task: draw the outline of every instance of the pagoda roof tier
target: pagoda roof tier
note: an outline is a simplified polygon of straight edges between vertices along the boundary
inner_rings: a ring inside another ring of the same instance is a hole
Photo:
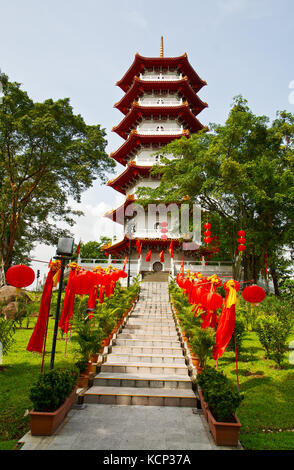
[[[144,57],[137,53],[134,60],[132,64],[123,77],[123,78],[116,83],[122,90],[126,92],[130,88],[132,83],[135,76],[137,76],[145,69],[152,68],[150,67],[173,68],[177,69],[185,76],[187,76],[192,87],[197,93],[201,88],[207,84],[207,83],[200,78],[189,62],[188,58],[186,53],[181,56],[177,57],[155,57],[157,58]]]
[[[191,111],[187,102],[177,106],[142,106],[137,103],[133,103],[132,107],[130,111],[120,123],[120,124],[116,126],[111,129],[123,138],[127,139],[129,133],[132,129],[135,126],[141,121],[143,117],[147,117],[154,116],[158,117],[161,116],[167,117],[168,116],[178,117],[182,121],[184,121],[186,125],[189,129],[191,133],[197,132],[203,129],[204,127],[195,116]]]
[[[118,191],[123,194],[126,194],[127,186],[131,184],[131,183],[135,184],[136,180],[141,177],[149,176],[150,170],[153,166],[142,166],[138,165],[134,162],[129,162],[125,171],[118,176],[112,180],[108,181],[107,185]]]
[[[158,91],[165,90],[177,92],[187,100],[192,111],[196,115],[200,113],[204,108],[208,106],[207,103],[202,101],[195,92],[190,85],[187,76],[179,80],[169,81],[148,81],[135,77],[133,84],[119,102],[115,103],[114,107],[120,110],[123,114],[127,114],[132,103],[137,100],[144,92]]]
[[[179,134],[165,134],[161,133],[149,135],[144,134],[138,134],[138,131],[132,130],[128,138],[116,151],[111,153],[109,157],[113,158],[120,163],[125,166],[127,164],[128,160],[133,159],[134,154],[142,147],[149,144],[154,146],[154,153],[160,145],[166,145],[175,139],[178,139],[184,136],[189,137],[189,131],[184,131]]]
[[[150,250],[154,249],[155,247],[158,248],[158,251],[169,247],[172,240],[174,250],[181,249],[183,243],[182,239],[169,238],[165,240],[158,238],[154,238],[152,239],[148,238],[144,239],[138,238],[132,238],[131,241],[132,246],[132,251],[136,251],[136,243],[139,239],[142,243],[142,248]],[[129,245],[130,239],[125,235],[122,240],[112,245],[104,245],[101,249],[109,254],[117,256],[118,255],[128,255],[129,249]],[[192,254],[205,256],[213,254],[215,252],[211,249],[201,245],[198,249],[194,250],[186,250],[186,254]]]
[[[136,204],[136,201],[134,195],[129,195],[127,197],[122,205],[115,209],[113,209],[107,212],[104,216],[115,222],[119,223],[123,226],[125,219],[125,211],[127,207],[131,204]]]

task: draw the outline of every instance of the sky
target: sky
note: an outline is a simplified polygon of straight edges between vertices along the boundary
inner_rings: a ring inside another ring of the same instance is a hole
[[[294,81],[293,34],[294,0],[185,0],[150,0],[146,1],[114,0],[58,0],[0,0],[0,68],[13,81],[20,82],[31,98],[37,101],[69,97],[75,113],[81,114],[88,124],[99,124],[107,131],[107,153],[116,150],[124,141],[110,129],[120,122],[123,116],[113,105],[123,96],[122,90],[115,85],[132,63],[137,52],[144,56],[158,57],[160,50],[160,37],[164,36],[164,55],[175,57],[187,52],[189,61],[199,75],[208,84],[199,93],[199,97],[210,105],[198,116],[203,125],[213,122],[224,124],[234,96],[240,94],[248,100],[248,105],[255,114],[268,116],[273,120],[278,110],[294,111]],[[83,195],[81,204],[71,201],[72,207],[84,211],[85,216],[79,218],[71,230],[76,242],[81,241],[99,240],[101,235],[121,235],[121,229],[114,223],[103,217],[105,212],[121,204],[124,197],[112,189],[96,181]],[[57,248],[39,244],[31,255],[37,259],[49,261]],[[41,270],[42,275],[48,270],[45,264],[32,263],[33,268]],[[119,164],[109,180],[124,169]]]

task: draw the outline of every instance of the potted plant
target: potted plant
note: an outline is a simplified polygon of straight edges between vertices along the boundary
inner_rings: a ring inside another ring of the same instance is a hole
[[[212,367],[206,366],[201,374],[197,376],[198,390],[201,402],[202,409],[207,420],[212,434],[217,445],[224,445],[237,446],[239,433],[241,424],[236,414],[236,410],[242,401],[244,396],[232,388],[232,385],[226,376]]]
[[[204,392],[204,396],[208,405],[207,413],[209,426],[215,441],[217,445],[226,445],[235,446],[238,444],[239,432],[241,424],[236,414],[236,410],[241,403],[243,398],[235,389],[234,391],[228,383],[227,385],[215,390],[209,389],[208,393]]]
[[[78,352],[80,356],[80,360],[76,364],[80,371],[80,379],[78,383],[79,387],[83,388],[88,386],[89,378],[89,374],[96,371],[96,365],[92,366],[92,371],[91,366],[90,357],[96,354],[100,350],[101,346],[101,341],[103,336],[103,332],[101,328],[95,325],[95,321],[96,320],[92,319],[87,321],[83,320],[79,321],[77,327],[77,336]]]
[[[196,372],[200,373],[206,365],[207,360],[212,354],[213,342],[214,330],[211,328],[202,329],[199,327],[194,327],[193,332],[192,349],[199,361],[199,364]]]
[[[204,398],[203,390],[208,390],[210,386],[212,388],[220,388],[223,384],[226,385],[228,381],[227,377],[222,373],[218,371],[214,368],[206,365],[201,374],[197,374],[197,379],[198,391],[200,399],[202,410],[207,421],[208,417],[207,411],[208,405]]]
[[[30,391],[30,399],[33,404],[33,410],[29,413],[30,419],[31,435],[51,435],[61,423],[75,401],[76,397],[77,381],[79,372],[76,367],[62,370],[54,369],[41,375],[36,383],[32,387]]]

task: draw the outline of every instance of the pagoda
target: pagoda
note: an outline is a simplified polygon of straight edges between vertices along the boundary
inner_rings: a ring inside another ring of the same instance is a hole
[[[137,264],[137,273],[160,271],[175,273],[176,267],[183,259],[187,262],[195,259],[195,251],[183,250],[183,241],[179,234],[171,230],[169,216],[166,217],[167,231],[163,237],[161,233],[161,221],[158,213],[148,214],[148,221],[146,225],[147,211],[139,211],[133,216],[134,211],[129,210],[136,204],[138,187],[147,187],[156,188],[160,183],[159,176],[151,175],[152,166],[158,162],[160,148],[174,140],[193,134],[204,128],[196,116],[208,105],[200,99],[197,94],[206,84],[198,75],[189,62],[186,53],[179,57],[165,57],[163,50],[163,38],[161,38],[160,56],[154,58],[146,57],[136,54],[133,63],[121,80],[116,83],[125,93],[115,106],[124,116],[121,122],[111,129],[124,139],[123,144],[109,156],[125,167],[121,174],[106,184],[125,196],[125,202],[120,206],[104,215],[123,226],[124,235],[122,240],[105,246],[104,250],[112,257],[124,258],[126,255]],[[201,247],[197,254],[205,254],[208,248]],[[169,250],[171,240],[174,256],[172,260]],[[146,255],[151,249],[151,260],[146,262]],[[160,252],[164,252],[164,261],[160,261]],[[130,223],[133,223],[133,231],[130,238]],[[141,243],[141,256],[137,249]]]

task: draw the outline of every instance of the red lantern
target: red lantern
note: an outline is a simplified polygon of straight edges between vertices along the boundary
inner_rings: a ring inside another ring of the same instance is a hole
[[[211,224],[209,223],[205,223],[204,226],[204,228],[209,230],[211,228]]]
[[[201,302],[201,297],[203,296],[204,292],[205,292],[203,288],[199,287],[197,287],[194,291],[194,300],[196,304],[202,303]]]
[[[207,300],[207,296],[210,294],[207,292],[202,295],[200,300],[202,305],[205,309],[208,309]]]
[[[167,233],[167,228],[163,228],[165,227],[161,228],[161,233]]]
[[[30,285],[34,282],[35,276],[34,270],[30,267],[25,265],[20,264],[20,265],[11,266],[7,271],[6,276],[6,280],[8,284],[13,286],[17,288],[21,288],[26,287]]]
[[[161,222],[161,227],[167,227],[167,222],[165,221],[163,222]]]
[[[91,289],[95,283],[96,279],[96,277],[95,273],[88,271],[81,271],[78,275],[73,278],[72,283],[72,288],[73,292],[77,295],[89,295],[91,290]],[[101,278],[103,277],[102,275]]]
[[[244,230],[240,230],[239,232],[238,230],[238,236],[241,237],[245,237],[246,233]]]
[[[166,234],[162,234],[161,237],[162,240],[166,240],[167,239],[167,235]]]
[[[206,237],[210,237],[211,235],[211,231],[207,230],[204,232],[204,236]]]
[[[244,237],[240,237],[242,238],[238,238],[237,240],[239,244],[245,244],[246,240]]]
[[[208,244],[211,242],[211,238],[209,237],[205,237],[204,240],[205,243]]]
[[[208,310],[216,310],[222,307],[223,301],[223,299],[221,295],[215,292],[211,292],[207,294],[206,299],[206,303]]]
[[[238,247],[238,251],[242,251],[241,252],[245,251],[246,247],[245,245],[239,245]]]
[[[265,290],[261,287],[256,285],[252,285],[247,287],[243,290],[242,295],[245,301],[252,303],[259,303],[263,301],[266,295]]]

